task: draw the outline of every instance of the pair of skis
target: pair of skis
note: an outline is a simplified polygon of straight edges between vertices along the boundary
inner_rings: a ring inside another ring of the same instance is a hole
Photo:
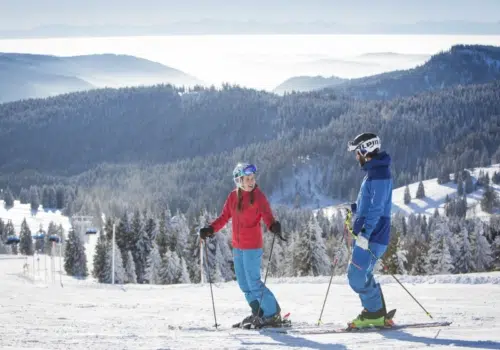
[[[283,319],[281,325],[266,326],[258,328],[253,327],[250,323],[245,324],[237,323],[232,327],[260,331],[264,333],[269,332],[274,333],[303,335],[349,333],[357,333],[378,332],[416,328],[428,328],[445,327],[451,325],[451,322],[447,321],[428,322],[416,323],[395,324],[391,321],[395,314],[396,310],[395,309],[388,312],[388,316],[386,319],[390,322],[385,326],[374,326],[365,328],[341,327],[337,328],[314,326],[308,325],[292,326],[291,322],[289,318],[290,313],[286,314]]]

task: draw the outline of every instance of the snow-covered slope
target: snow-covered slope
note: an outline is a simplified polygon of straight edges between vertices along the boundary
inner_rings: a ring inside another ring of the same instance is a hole
[[[14,226],[16,234],[19,235],[22,222],[25,219],[32,233],[33,234],[41,228],[46,231],[50,222],[54,222],[57,226],[62,225],[66,236],[71,226],[70,221],[68,217],[61,214],[60,210],[44,210],[40,205],[40,209],[36,212],[31,210],[30,204],[22,204],[17,200],[14,201],[14,205],[12,208],[6,209],[4,200],[0,200],[0,217],[5,223],[11,220]]]
[[[412,199],[408,205],[404,204],[404,195],[405,187],[400,187],[393,190],[393,214],[400,211],[408,215],[412,213],[417,214],[421,214],[432,215],[437,207],[442,215],[447,194],[451,199],[457,195],[457,186],[453,181],[445,184],[438,184],[437,178],[422,181],[424,186],[426,197],[422,199],[414,198],[418,187],[418,182],[408,185]],[[489,218],[490,214],[486,213],[481,210],[480,202],[484,191],[480,186],[477,190],[467,195],[467,199],[468,215],[472,215],[484,218]],[[473,183],[476,183],[480,172],[489,174],[490,179],[495,172],[500,173],[500,164],[496,164],[489,167],[480,167],[469,170],[472,176]],[[491,183],[492,188],[500,195],[500,186]],[[452,173],[449,178],[454,178]]]
[[[425,192],[425,198],[419,199],[415,198],[416,193],[419,183],[417,182],[408,185],[411,197],[411,201],[408,205],[404,203],[404,196],[405,186],[394,189],[392,199],[392,211],[394,214],[400,212],[406,215],[417,214],[432,216],[436,207],[441,215],[444,211],[446,196],[453,198],[457,196],[457,185],[453,181],[443,184],[438,184],[437,178],[422,181]],[[476,216],[487,220],[491,215],[481,210],[480,202],[483,195],[484,189],[480,186],[477,190],[467,195],[467,216]],[[481,167],[469,169],[474,185],[480,173],[489,174],[490,180],[495,172],[500,173],[500,164],[496,164],[488,167]],[[327,206],[322,208],[325,215],[331,216],[337,210],[336,206]],[[497,193],[500,198],[500,186],[490,182],[491,186]],[[453,174],[450,174],[450,178],[453,179]]]
[[[304,335],[260,333],[256,331],[233,329],[229,326],[248,315],[249,308],[236,282],[221,283],[213,286],[214,302],[219,329],[215,329],[209,284],[149,285],[133,285],[117,286],[98,284],[89,279],[84,281],[62,276],[62,288],[59,278],[45,280],[43,271],[35,281],[22,273],[24,260],[7,256],[8,260],[0,258],[0,347],[6,349],[245,349],[317,349],[321,350],[350,349],[428,349],[461,348],[500,349],[500,303],[499,292],[500,273],[470,274],[469,279],[454,283],[461,276],[455,275],[416,277],[407,276],[403,283],[434,317],[432,321],[390,276],[380,278],[388,307],[398,309],[395,319],[396,324],[437,321],[452,321],[449,327],[392,331],[381,333]],[[268,286],[277,296],[284,313],[291,312],[292,324],[316,326],[328,285],[328,277],[306,277],[283,280],[268,279]],[[360,302],[342,276],[334,278],[322,317],[322,329],[341,327],[361,311]]]

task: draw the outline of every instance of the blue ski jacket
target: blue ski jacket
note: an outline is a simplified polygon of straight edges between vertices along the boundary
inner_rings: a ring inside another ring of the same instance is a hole
[[[352,210],[356,217],[353,227],[353,233],[357,235],[360,234],[371,242],[388,245],[390,238],[390,232],[392,201],[392,176],[390,171],[391,157],[385,152],[380,152],[373,158],[365,163],[362,167],[366,174],[362,182],[356,203],[352,203]]]

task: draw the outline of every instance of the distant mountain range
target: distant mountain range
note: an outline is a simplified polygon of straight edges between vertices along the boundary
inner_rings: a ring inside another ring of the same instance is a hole
[[[0,38],[47,37],[104,36],[168,35],[246,34],[453,34],[476,35],[491,35],[500,34],[500,22],[448,21],[424,21],[413,23],[362,23],[362,24],[321,21],[254,21],[203,19],[204,20],[183,21],[171,22],[159,25],[145,25],[141,26],[125,25],[82,26],[58,24],[37,27],[27,30],[8,30],[0,31]]]
[[[331,84],[327,85],[330,78],[323,78],[315,76],[291,78],[279,85],[274,91],[279,94],[285,91],[311,91],[326,88],[330,88],[354,97],[368,99],[388,99],[405,96],[409,96],[426,91],[438,90],[454,86],[484,83],[500,79],[500,48],[495,46],[477,45],[455,45],[450,50],[433,55],[423,64],[410,69],[393,71],[361,78],[340,80],[334,79]]]
[[[158,84],[162,83],[180,86],[192,86],[203,82],[179,70],[151,61],[133,56],[108,54],[74,56],[66,57],[47,55],[39,55],[19,53],[0,53],[0,103],[29,98],[41,98],[66,93],[104,87],[117,87]]]

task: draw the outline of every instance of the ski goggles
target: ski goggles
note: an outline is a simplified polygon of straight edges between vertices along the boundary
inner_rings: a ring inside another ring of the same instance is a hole
[[[238,172],[239,173],[234,176],[236,177],[247,176],[252,174],[256,174],[257,170],[256,166],[252,164],[249,164]]]

